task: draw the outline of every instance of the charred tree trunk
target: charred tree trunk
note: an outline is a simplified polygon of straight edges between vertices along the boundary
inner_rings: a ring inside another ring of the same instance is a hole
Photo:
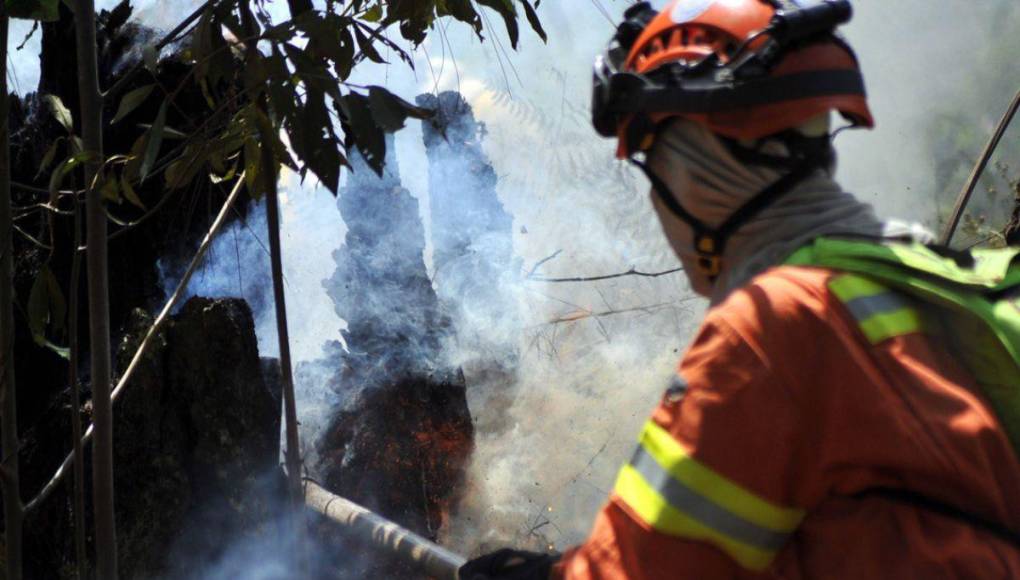
[[[423,138],[429,162],[429,189],[436,293],[444,309],[452,318],[458,362],[466,373],[473,409],[504,408],[512,396],[510,389],[516,383],[518,358],[516,340],[520,325],[510,290],[517,280],[519,267],[513,256],[513,218],[498,198],[496,173],[482,148],[483,124],[475,120],[471,107],[459,93],[450,91],[435,95],[427,94],[417,97],[418,105],[435,111],[435,115],[423,124]],[[479,413],[474,417],[478,431],[498,431],[506,426],[503,413]]]
[[[19,447],[14,363],[13,270],[13,231],[10,172],[9,119],[9,94],[7,84],[7,56],[9,21],[5,6],[0,4],[0,402],[2,417],[2,450],[3,458],[0,467],[2,477],[4,510],[7,578],[11,580],[20,580],[22,576],[23,507],[20,495],[19,470]]]
[[[452,505],[458,501],[466,463],[474,443],[462,373],[450,364],[443,349],[450,323],[442,311],[422,259],[426,240],[417,202],[401,185],[391,137],[383,177],[377,176],[358,154],[351,157],[353,170],[337,201],[348,229],[344,246],[333,253],[338,268],[325,285],[339,316],[349,324],[343,335],[348,347],[346,353],[336,344],[334,358],[325,362],[336,371],[331,381],[338,407],[317,444],[320,459],[317,466],[326,487],[432,540],[437,538]],[[395,564],[386,568],[360,571],[367,577],[409,578],[414,573]]]
[[[84,150],[93,156],[86,165],[87,265],[89,308],[93,419],[95,434],[93,442],[93,495],[95,524],[97,576],[105,580],[117,578],[117,551],[114,508],[113,450],[113,423],[111,393],[111,370],[107,238],[107,222],[102,195],[94,182],[103,154],[103,139],[102,126],[103,98],[99,88],[94,0],[75,0],[75,18],[81,127]]]

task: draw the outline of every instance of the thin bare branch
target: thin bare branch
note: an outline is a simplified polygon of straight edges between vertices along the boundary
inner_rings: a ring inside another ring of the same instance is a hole
[[[549,256],[537,262],[531,270],[526,277],[531,278],[535,275],[541,266],[545,264],[559,256],[563,251],[561,248]]]
[[[566,277],[562,278],[531,276],[528,276],[527,280],[536,282],[555,283],[566,283],[589,282],[600,281],[631,276],[651,278],[661,277],[683,271],[685,269],[681,267],[660,272],[650,273],[639,271],[633,268],[625,272],[607,275],[587,277]]]
[[[650,313],[656,310],[672,306],[678,303],[678,301],[671,301],[651,305],[622,309],[614,309],[602,311],[580,310],[571,312],[550,320],[545,323],[545,325],[555,325],[579,321],[589,319],[597,319],[610,316],[636,312]]]
[[[36,238],[15,224],[12,224],[13,229],[27,239],[32,243],[42,249],[49,251],[53,250],[52,246],[47,244]]]

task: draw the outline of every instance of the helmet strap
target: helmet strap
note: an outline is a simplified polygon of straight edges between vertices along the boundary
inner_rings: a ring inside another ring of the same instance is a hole
[[[758,216],[761,212],[791,191],[817,169],[828,165],[832,154],[831,146],[826,139],[823,145],[816,148],[798,161],[792,169],[752,198],[732,214],[718,228],[712,228],[686,210],[668,186],[650,167],[647,162],[629,158],[630,162],[641,169],[651,182],[653,191],[670,212],[692,229],[694,249],[697,255],[697,267],[713,284],[721,273],[723,266],[722,257],[730,237],[741,227]]]

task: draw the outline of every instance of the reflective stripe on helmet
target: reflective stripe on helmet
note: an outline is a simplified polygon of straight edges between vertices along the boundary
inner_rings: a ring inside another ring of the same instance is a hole
[[[747,569],[759,571],[768,567],[803,518],[804,511],[775,505],[714,471],[690,456],[672,436],[661,427],[650,421],[646,425],[641,437],[640,444],[631,462],[621,470],[615,486],[616,495],[648,526],[664,534],[708,542],[720,548]]]
[[[911,303],[899,294],[864,277],[849,274],[839,276],[830,281],[829,288],[844,305],[857,322],[870,343],[877,344],[894,337],[923,331],[923,322],[920,312],[912,307]]]

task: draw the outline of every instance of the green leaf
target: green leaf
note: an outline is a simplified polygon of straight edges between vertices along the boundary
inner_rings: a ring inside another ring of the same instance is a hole
[[[122,98],[117,112],[114,117],[110,122],[111,124],[116,123],[121,120],[141,105],[154,89],[155,85],[149,84],[130,91]]]
[[[88,152],[79,152],[67,158],[58,165],[51,175],[49,186],[49,191],[51,198],[56,196],[64,179],[74,168],[91,159],[94,156]]]
[[[444,0],[446,1],[437,5],[437,13],[441,16],[452,16],[459,21],[466,23],[472,26],[477,34],[482,31],[482,21],[479,14],[471,4],[470,0]]]
[[[58,137],[51,145],[40,162],[39,169],[34,179],[38,179],[53,162],[58,151],[60,143],[66,139],[63,137]]]
[[[46,268],[47,276],[46,274],[47,292],[49,300],[50,322],[55,332],[60,333],[64,331],[67,312],[67,305],[61,288],[57,279],[50,269]]]
[[[217,184],[232,180],[236,175],[237,165],[235,164],[228,169],[225,174],[221,175],[212,172],[208,175],[210,180],[213,184]]]
[[[29,328],[36,344],[40,346],[44,345],[46,341],[45,332],[49,317],[49,310],[48,285],[45,279],[45,275],[49,270],[45,266],[38,274],[31,287],[27,310]]]
[[[259,184],[260,156],[258,143],[254,139],[250,138],[245,140],[243,149],[244,153],[245,181],[250,197],[255,200],[260,200],[262,196],[263,192]]]
[[[361,18],[366,21],[375,23],[380,21],[383,16],[383,12],[381,4],[375,4],[363,14]]]
[[[142,160],[147,143],[147,134],[142,134],[136,139],[131,148],[129,157],[123,171],[123,176],[128,179],[133,180],[138,179]]]
[[[70,359],[70,349],[67,347],[63,347],[53,343],[47,340],[44,345],[47,348],[52,351],[59,356],[65,359]]]
[[[51,94],[43,95],[44,101],[54,117],[65,129],[69,133],[73,133],[73,119],[70,112],[59,97]]]
[[[99,189],[103,198],[109,201],[120,204],[122,201],[120,194],[120,189],[118,180],[110,178],[106,179],[103,179]]]
[[[511,0],[475,0],[480,5],[494,9],[503,19],[507,30],[511,45],[515,50],[517,47],[519,35],[516,10]]]
[[[386,146],[385,136],[383,130],[374,120],[367,97],[356,93],[350,93],[344,97],[342,105],[348,113],[347,118],[353,137],[354,144],[370,168],[381,176],[385,162]]]
[[[64,327],[64,320],[66,316],[66,304],[58,282],[48,266],[44,265],[40,270],[35,279],[31,288],[27,310],[29,326],[34,341],[40,346],[47,346],[46,331],[47,326],[51,324],[56,332],[61,332]]]
[[[415,106],[395,95],[383,87],[375,86],[369,86],[369,105],[374,119],[385,132],[396,132],[404,127],[404,122],[408,116],[420,119],[431,118],[431,111]]]
[[[360,50],[368,59],[376,63],[383,64],[388,64],[377,51],[372,40],[362,31],[360,27],[356,26],[355,25],[354,30]]]
[[[164,125],[163,133],[164,139],[173,139],[182,140],[187,139],[189,135],[168,125]]]
[[[165,125],[168,104],[165,100],[160,108],[156,118],[148,131],[145,151],[139,171],[139,175],[140,181],[144,181],[148,175],[157,159],[163,139],[163,129]]]
[[[204,161],[208,156],[206,147],[202,143],[187,145],[184,152],[167,167],[165,174],[167,186],[171,189],[177,189],[191,183],[194,178],[205,165]]]
[[[524,7],[527,20],[532,28],[540,37],[544,42],[548,42],[547,34],[542,26],[541,22],[535,9],[531,4],[529,0],[519,0]],[[536,7],[537,5],[540,0],[536,0]]]
[[[130,180],[121,175],[120,184],[120,188],[121,192],[128,201],[137,207],[143,210],[147,209],[138,196],[130,182]]]
[[[51,22],[59,20],[59,12],[58,8],[59,0],[5,0],[6,7],[8,15],[13,18]]]
[[[341,54],[334,64],[334,70],[340,80],[346,80],[350,75],[354,64],[355,50],[355,41],[348,28],[344,27],[339,32],[340,41],[339,50]]]

